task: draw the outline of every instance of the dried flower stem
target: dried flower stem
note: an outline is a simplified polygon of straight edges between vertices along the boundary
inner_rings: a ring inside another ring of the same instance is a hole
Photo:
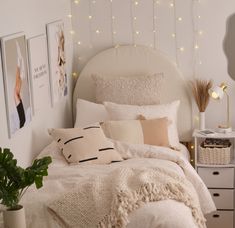
[[[207,107],[209,102],[210,96],[208,92],[208,91],[212,86],[212,82],[210,79],[209,81],[200,79],[195,79],[194,81],[190,81],[190,83],[192,90],[193,95],[196,103],[200,112],[205,112],[205,111]]]

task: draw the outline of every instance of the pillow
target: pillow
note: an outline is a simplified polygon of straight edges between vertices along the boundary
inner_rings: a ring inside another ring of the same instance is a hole
[[[142,115],[147,119],[151,119],[167,117],[169,122],[172,124],[168,124],[168,136],[170,147],[174,148],[175,149],[179,149],[179,140],[177,128],[177,114],[180,103],[180,101],[178,100],[171,103],[166,104],[154,105],[139,106],[131,105],[125,105],[117,104],[109,102],[104,102],[105,107],[109,115],[109,119],[114,120],[132,120],[136,119],[140,116],[138,115]]]
[[[108,114],[103,104],[98,104],[85,100],[81,99],[77,99],[76,110],[76,121],[74,127],[84,127],[90,124],[98,122],[102,122],[108,120]]]
[[[96,89],[95,93],[96,98],[96,102],[101,103],[105,101],[108,101],[116,103],[125,104],[141,105],[152,104],[160,104],[160,90],[162,86],[163,77],[163,73],[159,73],[147,76],[131,77],[127,77],[107,78],[96,75],[92,75],[93,81],[94,79]]]
[[[66,160],[70,163],[83,163],[104,164],[108,164],[115,161],[121,161],[122,159],[118,152],[114,148],[113,143],[106,138],[99,124],[94,124],[83,128],[56,129],[49,129],[48,132],[57,143],[63,154]]]
[[[102,127],[104,131],[106,136],[112,139],[129,143],[142,144],[147,144],[152,145],[169,147],[168,134],[168,120],[165,116],[164,118],[145,120],[131,120],[111,121],[107,121],[102,124]]]

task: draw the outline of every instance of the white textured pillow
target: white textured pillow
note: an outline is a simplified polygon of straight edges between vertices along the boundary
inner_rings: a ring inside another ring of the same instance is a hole
[[[66,160],[70,163],[75,163],[82,164],[86,163],[101,164],[108,164],[115,161],[121,161],[122,159],[120,155],[114,148],[113,143],[106,138],[99,124],[95,124],[82,128],[57,129],[49,129],[48,132],[57,143]]]
[[[107,78],[97,75],[91,75],[95,83],[96,89],[96,102],[101,103],[107,101],[122,104],[144,105],[151,104],[160,104],[160,94],[162,85],[163,77],[163,73],[159,73],[153,75],[134,77],[127,77]]]
[[[102,122],[108,120],[108,114],[103,104],[98,104],[85,100],[81,99],[77,99],[76,110],[76,121],[74,127],[83,127],[93,123],[100,122]]]
[[[109,115],[109,119],[114,120],[132,120],[136,119],[141,115],[142,115],[147,119],[151,119],[167,117],[171,124],[168,125],[168,137],[170,146],[176,149],[179,149],[179,140],[177,128],[177,115],[180,102],[179,100],[178,100],[171,103],[166,104],[154,105],[139,106],[133,105],[125,105],[117,104],[109,102],[104,102],[104,104]]]

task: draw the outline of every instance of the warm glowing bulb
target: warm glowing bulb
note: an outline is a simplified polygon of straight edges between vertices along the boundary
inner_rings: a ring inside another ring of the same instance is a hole
[[[174,3],[170,3],[170,7],[174,7]]]
[[[198,19],[201,19],[201,17],[202,16],[198,15]]]
[[[115,31],[113,31],[114,36],[116,34],[118,33]]]
[[[140,31],[138,31],[134,32],[138,35],[140,34]]]
[[[77,44],[80,45],[81,45],[81,41],[78,41]]]
[[[137,17],[133,17],[134,20],[137,20]]]
[[[115,20],[115,16],[112,16],[112,20]]]
[[[72,14],[66,15],[68,16],[68,18],[72,18]]]
[[[156,30],[153,30],[153,33],[156,33]]]
[[[90,15],[87,17],[90,19],[92,19],[92,16]]]
[[[96,32],[96,34],[100,34],[100,30],[97,29]]]
[[[195,49],[199,49],[199,45],[196,44],[194,47]]]
[[[135,5],[138,5],[140,3],[137,1],[135,1]]]
[[[77,75],[76,71],[75,73],[74,71],[72,74],[73,77],[76,77]]]
[[[219,99],[217,98],[219,97],[217,93],[213,91],[211,94],[211,97],[215,99]]]
[[[76,4],[79,4],[79,0],[74,0],[75,5]]]
[[[198,32],[199,35],[202,35],[203,33],[202,29],[201,31],[200,29]]]
[[[180,47],[179,50],[182,52],[185,50],[184,47]]]
[[[174,38],[177,36],[175,35],[177,34],[173,33],[170,35]]]
[[[182,17],[178,17],[178,21],[182,21]]]
[[[71,29],[70,34],[74,35],[72,34],[75,34],[75,32],[76,31],[72,30]]]
[[[158,0],[155,1],[156,4],[160,4],[160,1]]]

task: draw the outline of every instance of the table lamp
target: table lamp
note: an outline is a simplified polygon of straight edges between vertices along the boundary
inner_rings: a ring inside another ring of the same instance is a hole
[[[232,132],[232,129],[230,125],[230,115],[229,110],[230,112],[229,105],[229,96],[226,91],[228,87],[225,83],[221,83],[221,85],[219,86],[215,86],[208,90],[209,94],[213,99],[220,100],[223,98],[224,94],[226,95],[227,99],[227,120],[226,125],[219,125],[218,127],[218,131],[223,133],[227,133]]]

